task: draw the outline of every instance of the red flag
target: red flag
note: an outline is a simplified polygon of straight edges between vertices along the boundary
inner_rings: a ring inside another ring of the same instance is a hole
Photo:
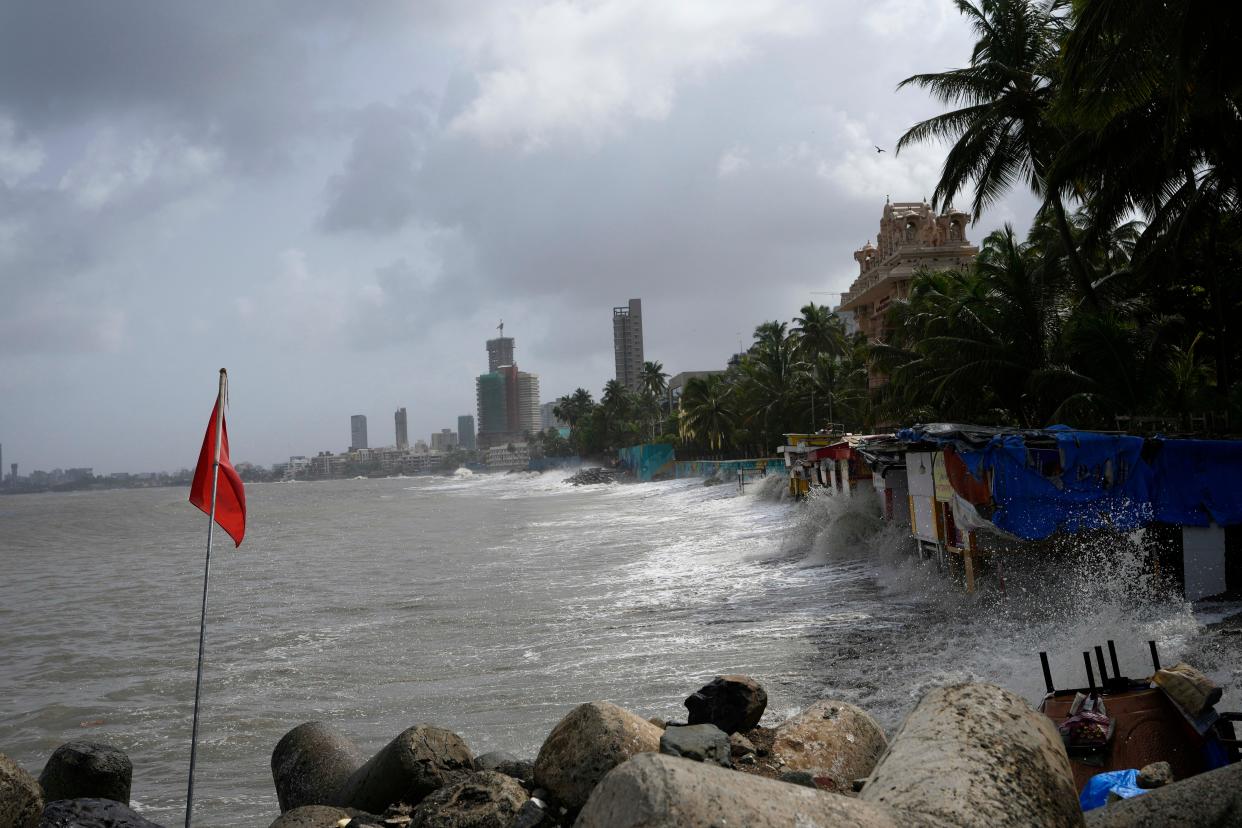
[[[219,474],[216,502],[215,521],[235,542],[235,546],[240,546],[245,532],[245,495],[242,481],[230,462],[227,429],[222,415],[219,420],[222,429]],[[217,410],[222,401],[218,398],[212,413],[192,482],[189,502],[207,514],[211,514],[212,470],[215,452]]]

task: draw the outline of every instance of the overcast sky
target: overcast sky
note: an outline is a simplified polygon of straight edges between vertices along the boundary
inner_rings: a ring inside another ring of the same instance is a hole
[[[413,440],[475,411],[474,377],[487,368],[484,343],[502,317],[522,369],[539,374],[545,402],[583,386],[596,394],[613,374],[611,308],[642,297],[646,354],[672,372],[718,368],[765,319],[789,320],[806,301],[833,302],[854,276],[853,250],[875,234],[885,196],[912,201],[931,194],[943,158],[941,146],[891,151],[904,128],[939,109],[922,91],[894,91],[902,77],[966,64],[971,34],[948,0],[878,0],[868,3],[783,0],[628,0],[334,2],[8,3],[0,5],[0,444],[22,471],[86,465],[102,473],[193,466],[223,366],[231,374],[230,434],[233,460],[263,463],[349,446],[349,415],[367,414],[372,445],[392,444],[393,410],[406,406]],[[1034,205],[1016,193],[971,230],[972,241],[1008,220],[1025,230]]]

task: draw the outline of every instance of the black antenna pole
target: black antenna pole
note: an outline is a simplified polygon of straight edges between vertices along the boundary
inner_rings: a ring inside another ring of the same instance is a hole
[[[1090,652],[1084,650],[1083,655],[1088,682],[1089,689],[1094,692],[1096,688],[1095,682],[1095,678],[1090,656]]]
[[[1048,694],[1053,694],[1055,690],[1049,664],[1048,657],[1046,652],[1041,651],[1039,654],[1045,682],[1046,688]]]

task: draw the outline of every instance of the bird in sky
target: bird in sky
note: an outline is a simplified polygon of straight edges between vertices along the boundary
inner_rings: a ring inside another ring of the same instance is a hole
[[[878,153],[882,153],[887,151],[877,146],[873,145]]]

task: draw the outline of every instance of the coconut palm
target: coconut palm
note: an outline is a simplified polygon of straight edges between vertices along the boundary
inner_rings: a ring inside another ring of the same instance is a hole
[[[696,377],[687,382],[681,401],[679,417],[679,428],[682,438],[688,440],[704,439],[710,449],[721,450],[736,425],[736,416],[732,406],[732,389],[721,374],[713,374],[706,377]]]
[[[1057,45],[1063,29],[1052,2],[1032,0],[955,0],[958,10],[969,19],[978,37],[968,67],[937,73],[917,74],[903,80],[898,87],[917,86],[928,90],[938,101],[959,107],[914,125],[898,140],[898,152],[914,143],[936,139],[953,141],[932,199],[935,204],[949,204],[968,184],[975,188],[971,208],[975,221],[1017,181],[1022,181],[1052,209],[1080,292],[1090,306],[1098,307],[1092,275],[1076,248],[1060,192],[1048,187],[1047,178],[1055,152],[1069,137],[1064,126],[1053,122],[1049,113],[1058,85]]]
[[[666,393],[668,374],[664,372],[662,362],[645,361],[641,370],[639,379],[641,388],[655,399],[662,399]]]
[[[834,358],[843,355],[847,348],[847,335],[844,324],[828,305],[817,305],[812,302],[800,308],[801,316],[794,319],[793,335],[797,338],[795,344],[799,357],[809,362],[814,360],[820,353]]]

